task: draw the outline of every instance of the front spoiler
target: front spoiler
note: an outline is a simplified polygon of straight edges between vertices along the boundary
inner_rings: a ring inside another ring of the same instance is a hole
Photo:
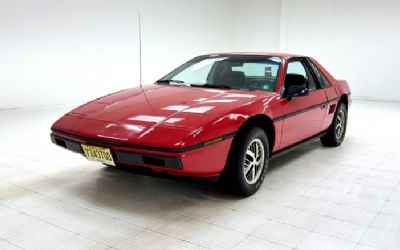
[[[145,165],[161,167],[165,168],[182,169],[182,164],[179,158],[175,157],[169,157],[137,153],[121,151],[112,151],[113,158],[116,162],[129,164],[134,165]],[[69,150],[83,155],[83,151],[80,143],[75,142],[58,136],[53,133],[50,136],[53,143],[64,148]],[[96,145],[99,146],[107,146],[105,145]]]

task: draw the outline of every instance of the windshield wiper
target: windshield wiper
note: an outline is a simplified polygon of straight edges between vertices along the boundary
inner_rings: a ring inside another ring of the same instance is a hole
[[[166,83],[168,84],[172,83],[176,83],[180,85],[187,86],[184,83],[184,81],[171,79],[160,79],[155,82],[160,83]]]
[[[213,88],[222,88],[231,89],[231,86],[225,85],[216,85],[207,83],[205,84],[190,84],[190,86],[197,87]]]

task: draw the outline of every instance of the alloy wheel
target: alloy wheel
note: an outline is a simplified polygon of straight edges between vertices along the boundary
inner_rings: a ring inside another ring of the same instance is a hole
[[[243,169],[243,173],[246,181],[249,184],[255,184],[258,180],[262,174],[265,163],[265,155],[264,146],[261,140],[259,139],[253,139],[249,144],[246,152],[244,165]]]
[[[339,110],[337,115],[336,117],[336,121],[335,134],[337,139],[341,139],[344,133],[345,127],[346,118],[345,114],[343,110]]]

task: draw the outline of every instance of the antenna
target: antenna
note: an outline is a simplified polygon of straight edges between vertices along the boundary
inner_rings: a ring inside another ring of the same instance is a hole
[[[141,16],[139,11],[138,16],[138,28],[139,44],[139,69],[140,79],[139,84],[140,82],[140,86],[142,89],[142,47],[141,30]]]
[[[141,30],[141,16],[139,11],[138,16],[138,22],[139,30],[138,28],[139,42],[139,58],[140,82],[140,87],[142,90],[142,92],[148,103],[150,107],[153,111],[155,114],[155,111],[151,104],[151,103],[147,97],[145,91],[143,90],[142,83],[142,47]]]

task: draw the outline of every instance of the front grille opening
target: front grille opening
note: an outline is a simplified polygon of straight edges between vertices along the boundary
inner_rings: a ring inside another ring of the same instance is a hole
[[[144,163],[148,165],[161,166],[165,166],[165,160],[163,159],[153,157],[149,156],[142,156],[143,160]]]
[[[67,148],[67,146],[65,141],[58,138],[55,138],[55,140],[56,144],[62,147]]]

